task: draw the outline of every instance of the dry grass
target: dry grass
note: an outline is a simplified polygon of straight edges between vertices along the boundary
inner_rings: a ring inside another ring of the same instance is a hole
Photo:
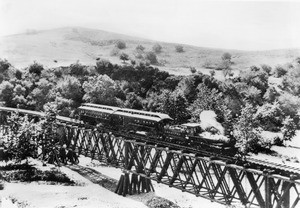
[[[79,60],[84,64],[94,65],[97,58],[109,59],[111,62],[120,64],[122,63],[118,56],[112,56],[111,52],[115,46],[116,40],[125,40],[127,48],[120,51],[127,53],[131,59],[140,60],[135,57],[136,52],[135,47],[140,44],[145,47],[145,52],[152,50],[153,45],[157,42],[134,37],[97,30],[78,28],[63,28],[53,30],[43,31],[33,34],[23,34],[4,37],[0,41],[0,58],[5,58],[17,68],[25,67],[32,63],[34,60],[39,62],[48,67],[52,67],[71,64]],[[209,70],[203,66],[208,63],[213,67],[221,61],[221,57],[224,52],[228,52],[232,55],[234,64],[233,69],[245,69],[253,65],[267,64],[273,66],[293,61],[296,57],[300,56],[300,49],[261,51],[257,52],[253,51],[249,51],[227,50],[197,47],[188,45],[183,45],[184,53],[177,53],[174,47],[178,44],[159,42],[162,47],[162,52],[157,54],[157,58],[160,63],[158,67],[176,74],[183,74],[190,73],[189,67],[194,67],[199,71],[209,74]]]

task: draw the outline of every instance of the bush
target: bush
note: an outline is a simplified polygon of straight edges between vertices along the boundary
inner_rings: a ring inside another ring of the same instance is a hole
[[[125,49],[126,47],[126,43],[122,40],[118,40],[116,43],[116,47],[119,49]]]
[[[279,78],[287,74],[288,70],[281,66],[276,66],[274,72],[275,76]]]
[[[120,49],[116,47],[115,47],[111,50],[110,55],[113,56],[118,56],[120,51]]]
[[[136,48],[137,51],[144,51],[145,47],[141,45],[138,45]]]
[[[179,53],[185,52],[184,51],[183,46],[181,45],[176,45],[175,47],[175,51]]]
[[[222,58],[221,56],[222,60],[226,61],[225,60],[231,61],[232,55],[230,53],[226,52],[224,54],[223,52]]]
[[[264,64],[262,65],[261,66],[262,70],[268,74],[269,75],[271,75],[272,67],[268,65]]]
[[[161,45],[157,43],[158,44],[155,44],[152,48],[155,53],[160,53],[162,50],[162,46]]]
[[[147,52],[146,55],[146,57],[145,57],[150,63],[151,64],[157,64],[158,63],[156,54],[155,53],[150,51],[151,52]]]
[[[205,68],[209,69],[213,69],[214,68],[211,61],[209,60],[205,60],[202,66]]]
[[[194,67],[190,67],[191,74],[192,72],[193,74],[197,72],[196,68]]]
[[[42,70],[44,70],[43,65],[40,64],[36,62],[33,63],[33,64],[29,66],[29,73],[38,75],[39,77],[41,74]]]

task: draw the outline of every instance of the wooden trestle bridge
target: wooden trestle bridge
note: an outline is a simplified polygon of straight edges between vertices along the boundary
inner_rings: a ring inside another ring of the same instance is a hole
[[[82,155],[101,161],[113,166],[123,168],[123,173],[120,178],[116,192],[121,195],[131,194],[153,190],[150,180],[153,180],[195,195],[213,201],[227,205],[230,204],[241,203],[246,207],[279,208],[293,208],[300,207],[300,185],[299,174],[279,174],[272,172],[272,168],[262,170],[248,167],[244,165],[239,165],[220,158],[213,158],[201,153],[186,153],[182,150],[169,148],[159,144],[153,144],[139,140],[132,134],[123,134],[119,132],[106,132],[104,128],[103,130],[86,128],[67,118],[59,117],[57,131],[68,147],[75,149]],[[9,132],[9,126],[1,124],[1,131],[2,135]],[[7,115],[4,109],[0,109],[0,113]]]

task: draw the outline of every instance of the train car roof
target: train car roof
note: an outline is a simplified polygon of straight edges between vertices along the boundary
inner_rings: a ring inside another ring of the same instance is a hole
[[[104,109],[95,107],[81,106],[77,109],[79,109],[91,111],[100,112],[112,114],[114,111],[115,113],[115,110],[111,110],[108,108],[109,109]]]
[[[128,113],[126,112],[116,111],[113,114],[113,115],[117,115],[129,117],[134,118],[145,120],[153,121],[158,122],[164,120],[158,117],[154,117],[142,115]]]
[[[200,123],[184,123],[186,124],[182,124],[182,126],[191,127],[196,127],[201,126]]]
[[[149,118],[156,118],[153,120],[159,120],[157,121],[164,120],[172,120],[172,118],[168,115],[167,114],[151,112],[138,110],[124,108],[120,108],[113,114],[120,114],[124,115],[137,117],[152,120]]]
[[[97,104],[91,103],[85,103],[81,105],[83,106],[92,107],[102,109],[110,110],[114,111],[121,108],[113,106],[110,106]]]
[[[41,112],[34,111],[22,109],[16,108],[4,107],[0,107],[0,111],[7,111],[14,112],[18,112],[26,114],[34,115],[42,117],[45,116],[45,113]]]

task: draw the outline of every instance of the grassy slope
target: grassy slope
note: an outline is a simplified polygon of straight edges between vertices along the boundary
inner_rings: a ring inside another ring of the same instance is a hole
[[[114,63],[121,63],[118,56],[111,56],[110,53],[114,47],[114,41],[120,39],[124,40],[128,47],[122,51],[129,54],[130,58],[135,59],[134,56],[135,49],[138,44],[142,44],[146,48],[145,51],[150,51],[156,42],[154,41],[104,31],[81,28],[62,28],[51,30],[38,32],[34,34],[21,34],[3,37],[0,41],[0,58],[5,58],[16,67],[26,67],[35,60],[49,67],[55,66],[68,65],[79,60],[81,63],[94,65],[97,57],[108,59]],[[252,65],[259,65],[264,63],[273,66],[293,61],[296,57],[300,56],[300,49],[282,50],[262,51],[256,52],[206,48],[184,45],[184,53],[179,53],[175,52],[175,46],[178,44],[170,43],[158,42],[163,47],[163,51],[158,56],[158,60],[165,63],[164,66],[159,66],[160,68],[176,74],[184,74],[189,73],[189,66],[193,66],[205,73],[209,73],[209,69],[205,69],[201,66],[207,61],[214,63],[220,62],[223,53],[228,52],[232,54],[235,63],[234,68],[239,69],[244,69]],[[97,41],[96,45],[91,44],[93,41]],[[55,64],[54,60],[58,61]]]

